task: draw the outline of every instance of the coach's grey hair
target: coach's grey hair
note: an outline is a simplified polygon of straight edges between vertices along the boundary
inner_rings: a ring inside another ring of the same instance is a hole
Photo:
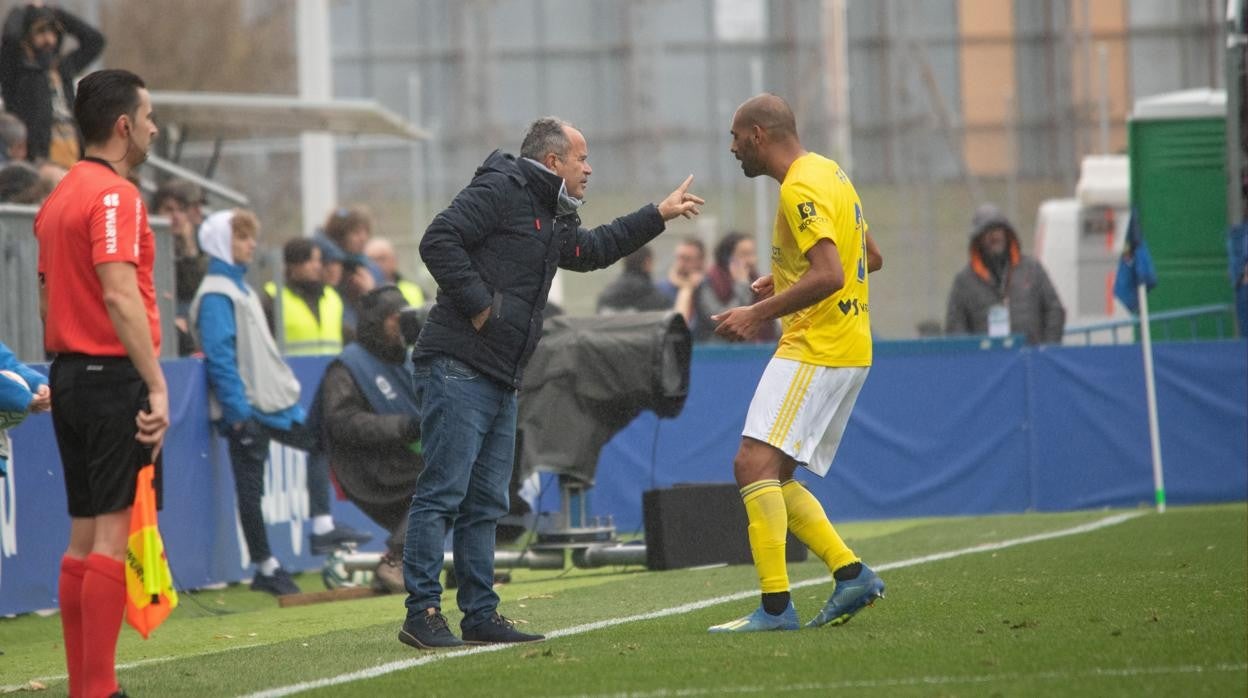
[[[573,127],[569,122],[554,116],[547,116],[538,119],[531,124],[522,143],[520,153],[521,157],[529,158],[540,162],[548,153],[553,153],[561,157],[566,154],[571,144],[564,130],[565,127]]]

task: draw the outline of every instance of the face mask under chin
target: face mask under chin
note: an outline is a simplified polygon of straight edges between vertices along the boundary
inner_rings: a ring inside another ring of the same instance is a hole
[[[583,205],[584,201],[571,196],[567,191],[566,182],[561,185],[558,197],[556,212],[556,216],[560,217],[576,213],[579,208]]]

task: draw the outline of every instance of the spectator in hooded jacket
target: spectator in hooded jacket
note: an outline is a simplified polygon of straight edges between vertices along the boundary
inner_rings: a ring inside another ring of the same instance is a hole
[[[312,516],[311,551],[323,555],[342,543],[366,543],[372,536],[335,523],[330,515],[328,471],[324,458],[318,457],[318,436],[305,426],[306,413],[299,401],[301,385],[279,353],[267,323],[257,292],[243,280],[256,248],[260,222],[253,213],[244,209],[217,211],[206,218],[199,231],[200,248],[210,257],[209,267],[190,308],[190,324],[204,356],[211,396],[210,412],[218,430],[227,438],[235,482],[239,517],[249,554],[257,570],[250,589],[280,596],[299,592],[297,585],[270,550],[261,508],[265,474],[264,467],[271,439],[308,452],[308,482],[309,506]]]
[[[1065,311],[1045,270],[1037,260],[1022,253],[1018,236],[1013,226],[996,206],[985,203],[975,210],[970,237],[968,265],[955,277],[948,300],[945,330],[948,335],[976,335],[1005,336],[1009,334],[1024,334],[1030,344],[1060,343],[1064,331]]]
[[[18,116],[27,127],[27,157],[31,162],[46,159],[68,168],[80,157],[80,139],[73,115],[75,78],[100,55],[106,43],[103,35],[84,21],[61,8],[28,3],[15,7],[6,18],[0,43],[0,89],[6,110]],[[64,38],[67,34],[76,40],[77,49],[63,54]]]

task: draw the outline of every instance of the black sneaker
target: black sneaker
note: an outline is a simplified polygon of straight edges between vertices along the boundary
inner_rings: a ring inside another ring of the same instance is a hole
[[[289,574],[284,568],[279,567],[272,575],[264,575],[257,572],[250,586],[251,590],[269,593],[275,596],[281,596],[302,593]]]
[[[407,645],[421,649],[436,649],[462,646],[464,643],[451,632],[446,618],[441,614],[440,609],[434,608],[432,613],[427,611],[415,617],[408,617],[398,635],[400,641]]]
[[[309,534],[311,555],[325,555],[340,547],[362,545],[372,540],[372,534],[367,532],[357,530],[343,524],[335,524],[335,528],[324,534]]]
[[[463,641],[468,644],[527,643],[545,641],[545,636],[538,634],[528,634],[516,630],[512,621],[495,612],[489,620],[471,629],[462,629]]]

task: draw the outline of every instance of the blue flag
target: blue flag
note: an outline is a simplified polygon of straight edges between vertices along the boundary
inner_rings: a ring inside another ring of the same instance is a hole
[[[1151,290],[1157,285],[1157,277],[1153,261],[1144,240],[1137,213],[1133,209],[1128,225],[1126,241],[1119,261],[1114,284],[1114,295],[1133,314],[1139,313],[1137,287],[1141,284],[1145,285],[1146,291]]]

